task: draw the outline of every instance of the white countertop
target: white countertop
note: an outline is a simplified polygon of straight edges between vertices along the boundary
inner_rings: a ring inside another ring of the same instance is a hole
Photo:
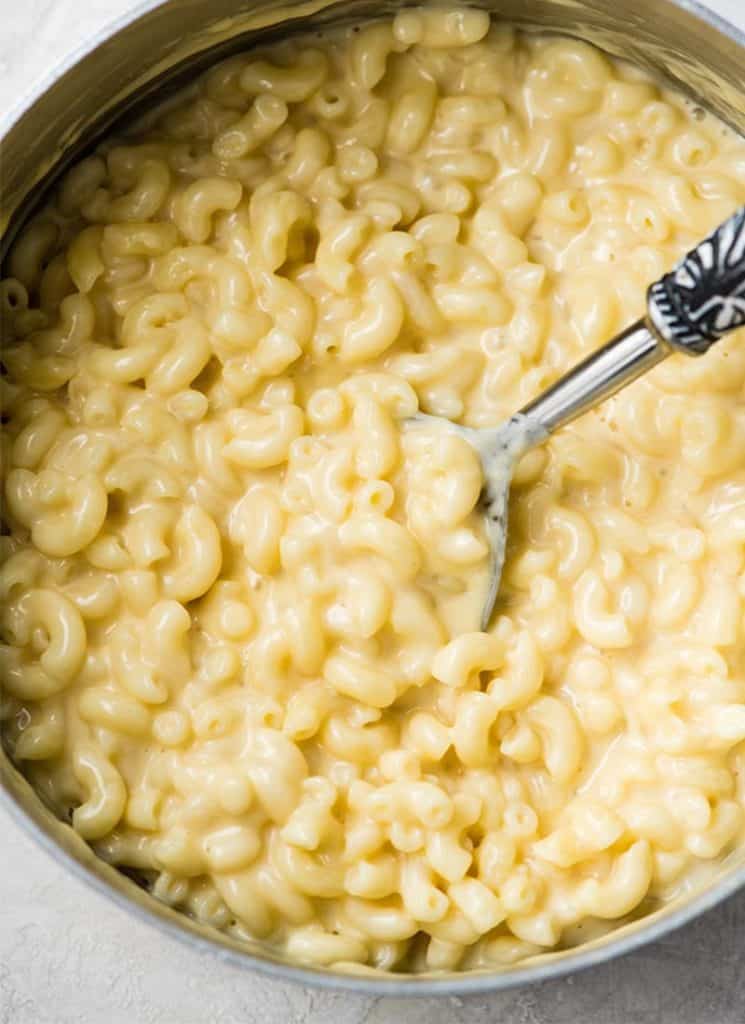
[[[741,1024],[745,1016],[745,892],[667,939],[623,959],[563,980],[486,997],[463,999],[374,1000],[304,989],[297,985],[279,983],[199,955],[134,919],[61,869],[0,810],[0,1024],[391,1024],[591,1024]],[[0,0],[0,109],[5,110],[41,76],[105,24],[138,5],[132,0]],[[709,6],[745,29],[745,0],[709,0]]]

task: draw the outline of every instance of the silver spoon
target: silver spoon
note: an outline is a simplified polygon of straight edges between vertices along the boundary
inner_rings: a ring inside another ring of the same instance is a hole
[[[509,490],[515,464],[529,449],[542,443],[549,435],[631,383],[674,352],[701,356],[724,334],[745,324],[745,209],[744,205],[677,263],[672,271],[650,286],[647,293],[647,314],[576,366],[507,421],[494,428],[476,429],[464,427],[439,417],[419,414],[411,418],[414,423],[430,423],[442,426],[467,440],[479,455],[484,478],[481,503],[485,514],[490,555],[489,585],[481,620],[481,629],[488,627],[497,597],[505,555]]]

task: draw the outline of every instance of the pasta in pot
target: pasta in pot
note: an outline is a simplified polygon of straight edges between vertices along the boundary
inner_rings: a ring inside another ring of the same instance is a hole
[[[389,20],[292,40],[218,64],[181,97],[79,163],[15,244],[0,291],[4,336],[2,472],[6,531],[0,542],[0,718],[6,747],[41,794],[107,861],[141,871],[157,898],[235,936],[265,940],[300,962],[422,972],[495,966],[570,941],[577,924],[621,919],[649,900],[668,900],[745,838],[745,350],[742,336],[729,337],[696,363],[675,358],[523,459],[516,472],[503,594],[490,632],[476,631],[487,580],[487,546],[476,506],[482,481],[477,457],[461,439],[405,424],[417,408],[479,427],[499,422],[643,309],[646,284],[745,197],[745,144],[715,120],[634,70],[575,40],[523,36],[479,10],[404,10]]]

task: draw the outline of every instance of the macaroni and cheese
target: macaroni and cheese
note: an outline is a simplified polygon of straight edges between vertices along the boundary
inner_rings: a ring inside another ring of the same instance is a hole
[[[745,143],[700,109],[584,43],[522,35],[478,10],[402,10],[393,19],[296,38],[229,59],[76,166],[14,245],[0,293],[5,342],[2,357],[4,535],[0,540],[0,719],[7,748],[44,800],[108,861],[139,872],[158,899],[235,936],[266,941],[299,962],[421,972],[502,964],[571,941],[590,920],[615,920],[683,890],[699,866],[745,842],[745,343],[740,332],[697,361],[676,357],[521,460],[513,489],[508,555],[497,613],[488,632],[478,631],[488,572],[477,456],[459,437],[406,424],[418,409],[477,427],[497,424],[644,310],[645,286],[745,199]]]

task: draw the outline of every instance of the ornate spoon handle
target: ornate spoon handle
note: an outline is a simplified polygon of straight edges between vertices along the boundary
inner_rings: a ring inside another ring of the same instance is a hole
[[[701,355],[724,334],[745,324],[745,207],[741,207],[676,264],[674,268],[647,290],[647,317],[638,321],[575,367],[521,411],[547,434],[576,418],[635,379],[676,350],[692,355]]]
[[[673,270],[649,288],[647,296],[648,318],[655,331],[668,345],[691,354],[702,354],[725,333],[745,324],[745,206],[739,209],[677,263]]]

